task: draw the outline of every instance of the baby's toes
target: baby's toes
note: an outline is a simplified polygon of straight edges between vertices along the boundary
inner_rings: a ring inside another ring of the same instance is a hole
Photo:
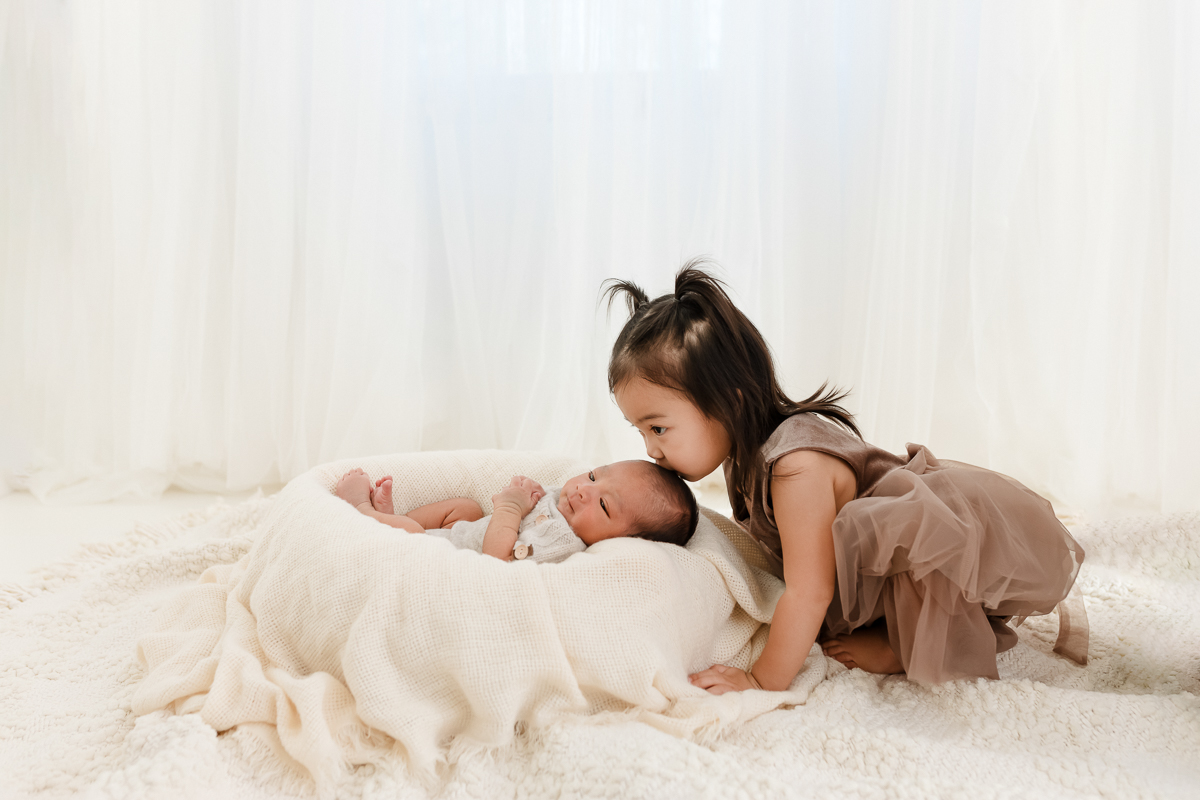
[[[372,495],[371,499],[373,507],[379,512],[389,514],[393,514],[394,510],[392,498],[392,478],[386,477],[380,481]]]

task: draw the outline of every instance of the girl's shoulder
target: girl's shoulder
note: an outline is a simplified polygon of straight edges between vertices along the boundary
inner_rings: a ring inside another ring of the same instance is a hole
[[[790,416],[779,425],[763,445],[762,452],[764,459],[768,464],[793,451],[804,449],[819,450],[845,459],[846,455],[857,452],[868,445],[848,430],[818,414],[805,412]]]
[[[790,417],[780,424],[764,444],[762,451],[768,469],[781,457],[797,450],[815,450],[839,458],[849,466],[857,478],[857,497],[869,493],[882,477],[892,470],[904,465],[905,459],[868,443],[843,427],[819,414],[804,412]]]

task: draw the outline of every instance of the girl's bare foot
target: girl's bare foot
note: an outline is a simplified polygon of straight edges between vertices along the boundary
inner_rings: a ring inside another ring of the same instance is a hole
[[[357,468],[349,471],[339,480],[335,489],[335,494],[340,498],[347,501],[356,508],[364,503],[371,503],[372,497],[372,485],[370,479],[362,469]]]
[[[373,492],[371,498],[372,505],[376,511],[388,514],[395,514],[392,498],[392,488],[393,480],[391,476],[386,476],[377,481]]]
[[[850,633],[836,636],[822,642],[823,652],[843,664],[848,668],[859,668],[875,674],[895,674],[904,672],[902,664],[890,645],[885,624],[878,624],[869,627],[861,628]]]

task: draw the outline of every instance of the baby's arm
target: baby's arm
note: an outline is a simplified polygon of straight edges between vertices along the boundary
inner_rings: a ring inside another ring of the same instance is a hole
[[[529,513],[545,493],[544,489],[536,482],[523,476],[513,476],[510,485],[492,497],[494,508],[483,540],[483,553],[507,561],[513,560],[513,547],[518,537],[520,524],[525,515]]]

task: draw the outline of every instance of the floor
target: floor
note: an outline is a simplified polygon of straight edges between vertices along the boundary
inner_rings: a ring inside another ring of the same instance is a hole
[[[68,559],[81,544],[116,540],[141,522],[153,522],[172,518],[193,510],[206,508],[217,501],[221,495],[170,490],[156,501],[117,501],[88,505],[44,505],[27,492],[15,491],[0,497],[0,550],[4,555],[0,565],[0,582],[20,582],[39,566]],[[253,492],[224,495],[225,500],[232,504],[248,498]]]
[[[27,492],[14,491],[0,497],[0,581],[19,583],[40,566],[69,559],[81,544],[116,540],[140,523],[169,519],[189,511],[206,508],[222,497],[228,504],[235,504],[253,495],[252,491],[222,495],[171,490],[155,501],[117,501],[88,505],[60,506],[44,505]],[[730,513],[723,486],[705,482],[696,488],[700,503],[725,514]]]

